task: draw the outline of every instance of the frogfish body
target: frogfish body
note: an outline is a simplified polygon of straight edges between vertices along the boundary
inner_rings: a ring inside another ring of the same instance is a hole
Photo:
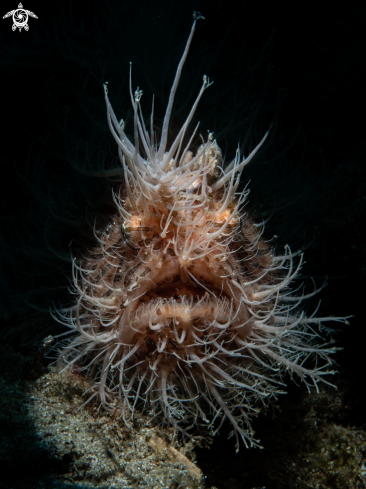
[[[214,433],[225,418],[231,422],[238,443],[240,437],[246,446],[256,445],[249,419],[284,387],[282,379],[285,370],[295,374],[309,386],[318,384],[329,373],[331,342],[319,344],[317,330],[321,322],[335,318],[306,317],[300,306],[304,296],[291,294],[291,286],[301,267],[302,253],[292,253],[288,246],[279,256],[262,237],[264,226],[255,224],[243,207],[249,192],[237,192],[242,171],[264,144],[268,133],[245,159],[238,150],[233,161],[224,167],[220,148],[211,135],[194,152],[190,148],[198,127],[186,143],[187,130],[201,96],[210,83],[206,77],[190,113],[171,146],[167,147],[169,123],[175,94],[197,21],[196,15],[187,44],[177,70],[158,143],[154,132],[152,111],[149,131],[145,126],[140,107],[142,92],[138,89],[131,97],[134,113],[134,144],[126,137],[123,121],[118,122],[105,89],[108,123],[118,148],[124,182],[114,196],[116,211],[103,231],[95,234],[95,245],[79,264],[73,261],[73,285],[77,300],[75,305],[62,315],[76,334],[60,354],[60,364],[65,368],[82,365],[96,376],[96,393],[105,408],[112,410],[118,405],[125,420],[132,417],[137,406],[143,405],[159,419],[186,433],[192,426],[199,425],[207,432]]]

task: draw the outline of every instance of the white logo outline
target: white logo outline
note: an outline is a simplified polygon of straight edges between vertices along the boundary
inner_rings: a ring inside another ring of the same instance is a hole
[[[17,9],[10,11],[3,16],[3,19],[7,18],[11,16],[12,16],[13,20],[12,30],[14,31],[18,28],[20,32],[23,27],[25,31],[29,31],[28,20],[29,16],[38,19],[38,18],[33,12],[24,9],[22,4],[20,3],[19,2],[18,9]]]

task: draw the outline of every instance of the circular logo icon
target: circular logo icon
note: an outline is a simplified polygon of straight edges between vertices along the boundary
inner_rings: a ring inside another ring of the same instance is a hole
[[[23,6],[20,2],[17,9],[10,11],[3,16],[3,20],[4,19],[12,16],[13,20],[12,30],[14,31],[18,28],[20,32],[23,27],[25,31],[29,31],[28,20],[30,16],[37,19],[39,18],[32,12],[23,8]]]
[[[13,21],[14,23],[12,27],[13,32],[18,27],[20,31],[22,27],[23,28],[28,31],[29,27],[27,24],[28,20],[28,15],[27,11],[21,8],[19,8],[13,11]]]

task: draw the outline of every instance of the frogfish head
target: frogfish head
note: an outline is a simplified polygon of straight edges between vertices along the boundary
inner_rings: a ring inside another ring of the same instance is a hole
[[[132,417],[137,406],[144,405],[154,417],[189,435],[193,426],[200,425],[209,433],[215,433],[224,419],[229,419],[238,442],[241,438],[245,445],[257,445],[249,419],[284,387],[282,378],[285,370],[295,374],[309,387],[323,380],[330,364],[331,342],[320,344],[315,328],[323,321],[336,318],[307,317],[300,309],[304,295],[293,296],[291,286],[301,267],[302,253],[292,253],[288,246],[279,256],[262,237],[264,226],[254,223],[244,208],[248,191],[237,192],[242,170],[253,158],[264,143],[268,132],[246,158],[238,150],[231,164],[224,166],[221,151],[211,133],[194,153],[190,148],[197,126],[185,146],[188,127],[201,96],[210,83],[205,75],[201,89],[186,120],[172,144],[167,148],[168,131],[175,93],[199,15],[196,14],[184,52],[176,73],[158,143],[153,130],[153,109],[150,120],[150,130],[146,129],[140,106],[142,91],[130,89],[134,115],[134,145],[124,132],[124,121],[118,122],[110,103],[106,83],[105,92],[108,124],[118,146],[121,168],[117,170],[125,181],[113,195],[116,209],[104,230],[95,236],[95,245],[81,262],[73,262],[73,288],[78,300],[73,307],[60,313],[76,334],[60,353],[59,364],[66,370],[77,364],[93,371],[96,378],[96,395],[106,409],[114,410],[118,405],[125,421]],[[323,361],[314,363],[311,356]]]

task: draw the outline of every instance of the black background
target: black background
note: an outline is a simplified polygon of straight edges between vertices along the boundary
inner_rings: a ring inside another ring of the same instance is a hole
[[[195,3],[154,2],[149,19],[162,27],[176,7],[177,40],[183,46],[191,23],[191,10],[198,9],[207,18],[198,25],[190,54],[205,48],[202,52],[213,53],[224,39],[224,44],[207,73],[221,87],[229,77],[234,83],[247,69],[247,62],[237,65],[226,60],[238,58],[243,45],[249,57],[257,58],[263,46],[267,46],[269,53],[257,70],[252,89],[257,93],[264,87],[270,70],[269,96],[274,100],[278,92],[285,95],[279,113],[279,138],[286,144],[291,141],[299,127],[307,139],[305,161],[316,180],[322,176],[322,182],[303,204],[303,212],[289,217],[308,229],[307,242],[311,241],[315,228],[317,237],[306,252],[305,274],[316,276],[318,285],[328,275],[328,287],[321,292],[321,315],[354,316],[348,325],[341,325],[336,336],[343,351],[337,354],[340,375],[350,386],[349,396],[353,399],[361,398],[364,384],[364,320],[366,253],[365,243],[366,189],[365,155],[366,45],[366,6],[360,1],[338,3],[320,2],[221,2],[204,1]],[[54,172],[53,183],[57,184],[58,177],[74,178],[66,157],[63,168],[63,134],[52,121],[63,121],[64,105],[71,108],[71,117],[79,108],[77,94],[82,80],[101,46],[103,54],[109,27],[100,12],[100,5],[89,2],[45,2],[29,1],[23,5],[38,16],[38,20],[30,18],[28,32],[11,31],[11,19],[0,20],[1,72],[1,158],[0,191],[2,199],[2,218],[13,227],[22,227],[26,211],[33,205],[32,198],[16,172],[23,173],[31,146],[30,168],[47,140],[59,145],[56,156],[49,156],[45,163],[47,171]],[[130,2],[115,2],[130,8],[131,16],[119,18],[122,38],[126,23],[136,25],[135,35],[143,37],[145,32],[139,28],[147,10],[143,2],[137,7]],[[3,326],[7,332],[19,320],[13,298],[6,298],[4,291],[2,302],[9,305],[9,311],[3,313]],[[133,57],[135,46],[120,44],[121,59],[116,59],[116,67],[107,66],[108,81],[112,95],[113,74],[125,59],[124,49]],[[286,156],[296,164],[303,154],[303,137],[299,137]],[[356,403],[350,422],[360,426],[364,421],[361,407]],[[15,8],[16,2],[6,0],[1,3],[2,15]],[[216,453],[220,442],[230,449],[225,433],[214,445],[211,453]],[[21,348],[22,338],[9,339],[14,349]],[[206,91],[202,115],[210,102],[210,94]],[[291,236],[291,230],[281,226],[282,237]],[[273,116],[269,111],[261,123],[268,124]],[[323,174],[319,150],[322,155],[327,171]],[[172,80],[175,71],[173,66],[166,79]],[[187,90],[187,79],[182,79],[183,90]],[[163,43],[159,55],[164,58],[165,51]],[[102,88],[97,96],[103,104]],[[138,83],[145,90],[143,77]],[[275,222],[269,230],[276,233]],[[74,30],[70,28],[71,15],[73,19]],[[151,95],[146,86],[146,99]],[[94,30],[99,22],[99,34]],[[113,7],[113,1],[104,4]],[[117,6],[110,11],[119,12]]]

